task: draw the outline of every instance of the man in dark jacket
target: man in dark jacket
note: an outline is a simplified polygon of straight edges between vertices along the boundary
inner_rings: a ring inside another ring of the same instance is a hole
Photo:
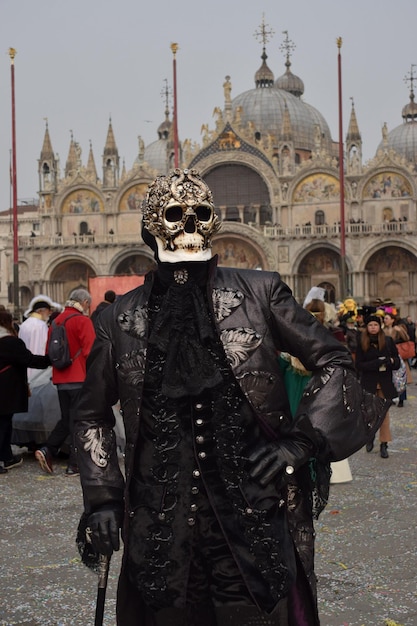
[[[90,318],[94,326],[96,326],[96,322],[99,314],[115,301],[116,297],[116,293],[112,290],[107,290],[104,295],[104,301],[100,302],[92,313]]]
[[[118,593],[117,620],[118,626],[248,626],[258,624],[278,626],[314,626],[318,624],[313,565],[313,528],[308,458],[341,459],[365,444],[370,422],[375,429],[385,408],[381,399],[362,420],[363,400],[347,349],[293,299],[291,292],[276,273],[218,268],[211,254],[211,239],[220,227],[209,188],[195,170],[177,170],[156,179],[150,187],[144,204],[143,239],[152,247],[159,267],[147,275],[144,285],[119,298],[114,306],[100,314],[76,422],[75,435],[86,511],[80,524],[78,542],[85,561],[94,559],[91,552],[109,554],[119,548],[119,528],[123,525],[124,555]],[[277,358],[278,349],[296,355],[313,374],[294,421],[290,419],[289,404]],[[114,418],[110,408],[119,398],[126,432],[125,478],[119,468],[113,430]]]

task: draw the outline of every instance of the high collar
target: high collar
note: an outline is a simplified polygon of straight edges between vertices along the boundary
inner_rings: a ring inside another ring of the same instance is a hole
[[[155,281],[155,285],[159,285],[164,291],[172,285],[175,284],[180,286],[184,285],[196,284],[200,286],[206,285],[209,281],[217,265],[218,256],[216,255],[208,261],[194,261],[174,263],[159,263],[154,275]]]

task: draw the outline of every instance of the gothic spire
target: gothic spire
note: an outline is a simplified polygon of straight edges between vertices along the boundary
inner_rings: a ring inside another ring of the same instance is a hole
[[[98,178],[97,173],[91,140],[90,141],[90,145],[88,158],[86,170],[88,176],[96,182],[97,182]]]
[[[347,142],[361,142],[361,137],[355,111],[354,102],[353,98],[351,98],[352,102],[352,106],[349,124],[346,139]]]
[[[71,137],[68,155],[65,168],[65,177],[70,176],[75,173],[77,169],[78,161],[76,144],[74,141],[73,132],[71,129],[70,133]]]
[[[40,156],[41,161],[47,161],[55,159],[51,143],[48,125],[48,121],[46,118],[46,124],[44,137],[43,144]]]

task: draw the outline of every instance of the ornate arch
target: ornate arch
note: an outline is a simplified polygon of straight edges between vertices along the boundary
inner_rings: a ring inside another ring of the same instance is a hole
[[[304,260],[309,254],[321,252],[329,252],[333,256],[340,258],[340,248],[337,246],[329,242],[325,243],[321,242],[315,244],[308,247],[308,249],[302,248],[298,253],[294,260],[293,266],[296,272],[296,273],[300,273],[300,269]],[[346,267],[349,272],[353,271],[353,264],[351,259],[347,256],[345,259]]]
[[[223,222],[220,232],[213,239],[213,254],[224,255],[224,244],[229,243],[234,244],[233,248],[237,257],[239,253],[239,249],[246,254],[246,263],[242,254],[240,267],[249,267],[251,258],[256,269],[259,267],[257,261],[260,261],[260,267],[264,270],[276,270],[277,266],[277,260],[269,242],[260,234],[258,230],[244,224]],[[231,261],[230,266],[234,265]]]
[[[415,258],[417,263],[417,249],[409,244],[405,241],[397,238],[390,238],[389,242],[385,241],[381,242],[377,242],[367,248],[365,253],[360,260],[358,270],[362,272],[367,270],[370,260],[374,256],[381,252],[385,252],[388,248],[392,247],[401,249],[407,252],[413,259]]]
[[[66,190],[66,192],[60,200],[58,213],[62,215],[82,214],[101,213],[105,212],[105,206],[103,196],[95,187],[83,185],[82,186],[72,187]]]
[[[380,199],[392,199],[404,197],[409,198],[415,197],[416,191],[414,184],[410,177],[401,168],[393,166],[386,166],[372,171],[368,176],[364,176],[359,184],[358,196],[362,201]]]
[[[125,248],[116,254],[113,258],[110,265],[109,272],[111,275],[126,274],[137,274],[141,275],[153,268],[156,264],[152,252],[148,246],[134,247]],[[126,271],[123,271],[123,265],[126,264]]]
[[[267,166],[259,157],[245,152],[226,152],[218,152],[209,155],[196,162],[195,166],[199,171],[203,178],[212,170],[220,167],[223,165],[228,165],[232,164],[245,166],[254,171],[264,182],[267,187],[271,205],[281,202],[281,193],[278,180],[272,168]]]

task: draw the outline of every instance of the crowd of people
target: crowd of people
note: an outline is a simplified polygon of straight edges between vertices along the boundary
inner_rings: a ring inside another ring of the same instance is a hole
[[[13,453],[13,417],[26,416],[31,408],[31,400],[39,395],[44,395],[46,413],[37,418],[45,421],[43,433],[48,435],[42,442],[36,442],[36,436],[28,430],[16,430],[16,448],[26,448],[33,452],[42,470],[50,474],[54,473],[54,458],[59,455],[67,459],[66,476],[79,476],[79,471],[73,444],[73,422],[81,390],[86,374],[86,362],[95,338],[95,329],[89,314],[91,295],[85,288],[79,288],[72,291],[63,307],[46,295],[40,294],[33,298],[24,314],[24,321],[19,324],[6,309],[0,310],[0,390],[1,404],[0,427],[0,473],[5,474],[11,469],[21,465],[23,458]],[[65,369],[59,369],[51,362],[48,352],[48,344],[53,324],[65,326],[71,362]],[[115,300],[116,295],[112,290],[105,293],[105,301],[96,308],[96,319],[104,307]],[[41,378],[38,373],[41,369],[46,372]]]
[[[344,333],[345,340],[354,360],[360,381],[364,388],[372,393],[395,402],[398,408],[402,408],[407,398],[407,386],[413,382],[412,369],[416,364],[416,325],[411,316],[401,317],[394,303],[390,299],[383,302],[379,299],[371,305],[358,306],[353,298],[348,298],[340,305],[337,320]],[[379,431],[380,456],[385,459],[389,457],[388,445],[392,438],[388,411]],[[394,384],[393,373],[401,367],[405,369],[404,389],[398,390]],[[366,444],[366,452],[372,452],[374,445],[373,439]]]

